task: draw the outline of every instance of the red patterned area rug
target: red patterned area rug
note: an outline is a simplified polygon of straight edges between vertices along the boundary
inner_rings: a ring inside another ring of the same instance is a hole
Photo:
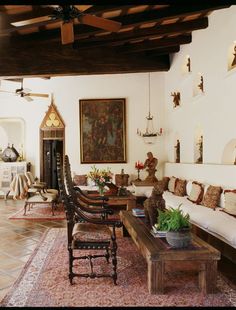
[[[8,219],[12,219],[17,220],[15,219],[34,220],[64,220],[66,217],[63,204],[58,204],[56,208],[54,210],[54,215],[52,215],[52,211],[51,204],[44,204],[40,203],[42,204],[37,204],[33,205],[29,211],[27,206],[27,210],[26,215],[22,215],[24,214],[24,208],[21,209],[9,217]]]
[[[165,294],[153,295],[148,293],[147,286],[147,267],[145,261],[130,238],[126,238],[118,237],[118,277],[117,286],[114,286],[112,278],[100,278],[94,279],[78,278],[74,278],[74,285],[70,286],[68,278],[68,260],[66,234],[66,229],[52,228],[47,231],[43,237],[34,253],[26,264],[20,276],[10,291],[4,298],[0,306],[5,307],[105,307],[151,306],[153,307],[170,306],[183,306],[187,307],[196,306],[200,306],[204,307],[209,306],[220,306],[225,307],[236,306],[236,293],[223,279],[220,275],[218,275],[217,284],[217,291],[215,294],[203,295],[199,290],[197,284],[197,275],[189,272],[185,274],[178,272],[167,273],[165,276]],[[111,264],[107,264],[104,258],[97,259],[98,264],[94,267],[103,270],[110,268],[111,271]],[[88,267],[88,262],[81,262],[80,271]]]

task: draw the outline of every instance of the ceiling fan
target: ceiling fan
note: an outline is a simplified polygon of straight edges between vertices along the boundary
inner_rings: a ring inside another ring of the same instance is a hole
[[[62,44],[69,44],[74,42],[74,22],[78,23],[92,26],[112,32],[117,32],[121,27],[121,23],[116,21],[111,20],[93,15],[84,13],[88,9],[92,6],[90,5],[49,5],[49,7],[52,7],[52,15],[43,16],[11,23],[11,24],[19,29],[34,26],[40,26],[55,22],[61,21],[61,40]]]
[[[33,98],[31,98],[32,96],[37,97],[41,97],[48,98],[49,96],[48,94],[38,93],[31,93],[31,90],[23,87],[23,79],[8,79],[9,81],[20,82],[21,84],[20,88],[16,89],[15,92],[5,90],[1,89],[0,88],[0,92],[11,93],[12,93],[21,97],[22,97],[29,102],[33,101]]]

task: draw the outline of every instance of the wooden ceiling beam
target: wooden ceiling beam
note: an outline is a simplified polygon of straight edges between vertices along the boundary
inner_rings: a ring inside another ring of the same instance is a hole
[[[158,71],[168,71],[170,67],[169,56],[167,55],[144,57],[141,55],[134,57],[131,55],[119,55],[116,50],[111,48],[106,50],[102,48],[81,51],[79,52],[71,48],[71,46],[58,46],[58,44],[52,44],[39,49],[33,47],[25,47],[21,44],[10,49],[0,49],[0,77],[28,76],[47,75],[51,76],[60,75],[72,75],[95,74],[139,72]],[[29,55],[32,55],[37,61],[30,60]]]
[[[146,57],[155,56],[163,55],[167,55],[172,53],[176,53],[179,52],[180,48],[180,46],[178,45],[175,45],[166,47],[161,47],[157,46],[155,49],[153,46],[153,49],[147,50],[142,51],[142,50],[139,51],[129,50],[128,46],[126,51],[125,49],[125,54],[134,53],[137,55],[142,55],[139,53],[144,53]],[[120,51],[118,51],[122,53],[124,52]]]
[[[198,4],[170,5],[170,6],[161,10],[154,10],[146,11],[134,14],[127,15],[113,18],[113,19],[122,23],[122,27],[129,25],[137,26],[142,24],[147,23],[158,21],[158,22],[166,20],[173,18],[177,18],[194,14],[198,14],[207,13],[212,10],[216,10],[228,7],[231,5],[222,5],[209,3],[204,4],[200,3]]]
[[[153,40],[149,40],[139,43],[127,44],[123,45],[125,46],[117,47],[117,51],[120,53],[125,53],[123,54],[130,53],[134,53],[142,51],[154,50],[155,49],[173,46],[191,43],[192,39],[192,35],[182,35],[171,38],[165,38]]]
[[[85,47],[99,46],[106,45],[119,45],[133,40],[142,39],[142,40],[157,36],[159,35],[164,36],[181,33],[191,32],[195,30],[204,29],[208,27],[208,17],[200,19],[189,21],[178,23],[157,26],[149,28],[139,29],[133,31],[121,33],[114,33],[109,35],[89,38],[87,39],[82,39],[78,41],[78,46]]]

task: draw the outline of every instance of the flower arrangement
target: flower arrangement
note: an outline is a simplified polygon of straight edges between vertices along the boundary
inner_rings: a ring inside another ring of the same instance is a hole
[[[113,175],[111,172],[110,168],[104,169],[98,169],[95,165],[91,167],[92,169],[87,175],[87,177],[91,179],[99,188],[99,192],[102,193],[104,192],[104,188],[106,184],[106,183],[111,181]]]

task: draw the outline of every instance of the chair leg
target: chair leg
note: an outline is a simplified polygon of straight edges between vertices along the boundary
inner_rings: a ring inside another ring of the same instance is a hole
[[[54,213],[55,202],[52,202],[51,209],[52,207],[52,216],[56,215]]]
[[[69,253],[69,279],[71,286],[73,283],[73,269],[72,271],[73,267],[73,251],[70,247],[70,249],[68,249]]]
[[[111,256],[112,260],[113,268],[112,277],[115,285],[117,285],[117,259],[116,254],[117,250],[117,246],[115,233],[113,233],[111,238],[112,238]]]
[[[26,201],[24,207],[24,211],[23,215],[26,215],[27,203]]]
[[[109,263],[110,253],[109,254],[109,250],[107,247],[105,257],[107,261],[107,263]]]

